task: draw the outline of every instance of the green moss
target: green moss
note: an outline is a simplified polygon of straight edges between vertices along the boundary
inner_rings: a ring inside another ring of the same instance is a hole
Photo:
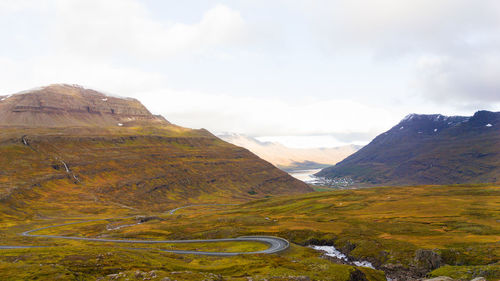
[[[461,280],[470,280],[477,277],[483,277],[488,280],[495,281],[499,280],[500,276],[500,264],[492,264],[494,265],[474,266],[451,266],[447,265],[439,268],[429,273],[429,277],[448,276],[454,279]]]

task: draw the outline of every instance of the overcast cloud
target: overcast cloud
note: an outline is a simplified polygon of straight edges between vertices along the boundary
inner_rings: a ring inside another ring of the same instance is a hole
[[[332,146],[344,143],[364,143],[393,125],[409,113],[472,114],[479,109],[500,110],[500,2],[491,0],[470,1],[466,0],[389,0],[367,1],[358,0],[262,1],[234,0],[230,1],[90,0],[0,0],[0,94],[6,94],[53,83],[75,83],[110,93],[137,98],[153,111],[182,126],[208,129],[214,132],[236,132],[281,141],[296,146]]]
[[[378,59],[394,60],[415,56],[415,85],[419,94],[438,103],[447,103],[452,106],[472,109],[482,107],[489,109],[497,108],[500,101],[500,81],[497,76],[500,72],[500,2],[492,0],[475,1],[461,0],[442,0],[400,1],[384,0],[372,1],[355,0],[347,1],[322,2],[328,8],[323,12],[331,16],[320,17],[318,21],[328,26],[325,30],[332,35],[329,39],[330,47],[340,51],[344,48],[368,49]]]

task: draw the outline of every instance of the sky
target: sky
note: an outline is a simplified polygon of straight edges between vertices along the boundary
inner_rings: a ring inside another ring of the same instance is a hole
[[[215,133],[229,132],[245,134],[264,140],[278,141],[293,147],[331,147],[350,143],[365,144],[410,113],[456,115],[470,115],[481,109],[500,111],[500,1],[494,0],[252,0],[213,1],[209,0],[0,0],[0,95],[13,93],[40,86],[56,83],[77,84],[107,93],[137,98],[154,113],[162,115],[175,124],[192,128],[205,128]]]

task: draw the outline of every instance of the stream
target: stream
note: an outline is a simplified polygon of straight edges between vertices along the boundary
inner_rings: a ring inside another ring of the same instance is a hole
[[[315,249],[315,250],[324,252],[326,256],[328,256],[336,258],[344,261],[350,264],[352,264],[356,266],[365,267],[366,267],[374,269],[376,268],[371,263],[367,261],[363,261],[349,260],[349,258],[344,254],[339,251],[333,246],[323,246],[311,245],[311,248]]]

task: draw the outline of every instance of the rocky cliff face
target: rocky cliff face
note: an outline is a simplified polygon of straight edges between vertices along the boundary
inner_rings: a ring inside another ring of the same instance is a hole
[[[322,170],[316,175],[333,179],[349,178],[358,183],[364,183],[372,185],[399,184],[409,185],[418,184],[449,184],[498,182],[500,178],[500,112],[478,111],[472,117],[456,116],[450,117],[437,114],[433,115],[423,115],[413,114],[409,115],[399,123],[388,131],[378,136],[369,144],[360,150],[334,166]]]
[[[168,122],[160,117],[152,115],[139,101],[129,98],[120,98],[109,96],[93,90],[74,85],[57,84],[37,89],[0,97],[0,126],[51,127],[84,126],[97,126],[101,127],[112,126],[123,126],[139,122],[163,123]]]

